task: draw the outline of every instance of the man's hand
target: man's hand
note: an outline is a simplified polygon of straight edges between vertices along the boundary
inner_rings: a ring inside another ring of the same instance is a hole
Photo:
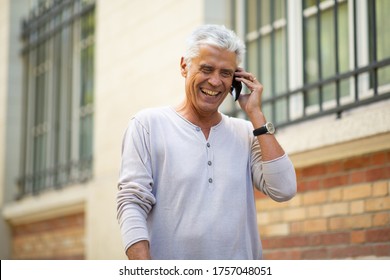
[[[126,252],[126,254],[129,260],[149,260],[151,259],[149,247],[149,242],[145,240],[143,240],[136,243],[135,243],[131,246],[130,246]]]
[[[246,112],[249,117],[253,114],[257,114],[261,112],[261,102],[262,98],[263,86],[256,78],[253,74],[247,72],[242,68],[238,68],[235,74],[236,80],[237,80],[245,84],[246,86],[251,92],[250,94],[244,94],[240,95],[239,100],[240,107]]]

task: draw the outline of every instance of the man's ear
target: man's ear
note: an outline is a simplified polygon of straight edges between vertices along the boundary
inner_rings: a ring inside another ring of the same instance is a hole
[[[183,77],[187,77],[188,69],[187,70],[187,65],[185,61],[184,57],[181,57],[180,65],[181,71],[181,73]]]

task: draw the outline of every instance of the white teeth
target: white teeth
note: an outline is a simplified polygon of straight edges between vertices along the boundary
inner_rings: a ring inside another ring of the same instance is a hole
[[[215,92],[210,90],[202,89],[202,92],[206,94],[207,95],[211,96],[215,96],[220,92]]]

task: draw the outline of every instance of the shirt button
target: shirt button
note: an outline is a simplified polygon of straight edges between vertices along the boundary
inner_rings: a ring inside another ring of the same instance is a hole
[[[211,166],[212,164],[212,162],[210,161],[208,161],[208,165]]]
[[[210,177],[208,181],[210,182],[208,183],[210,183],[214,182],[213,181],[212,177],[211,179]]]
[[[210,143],[207,143],[207,147],[210,147],[211,146]]]
[[[201,130],[200,127],[196,127],[196,131],[200,132],[199,131]]]

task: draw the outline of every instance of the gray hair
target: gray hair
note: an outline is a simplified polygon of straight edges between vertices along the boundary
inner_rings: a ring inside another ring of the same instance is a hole
[[[241,64],[245,50],[245,45],[242,41],[233,31],[228,29],[224,26],[218,25],[208,25],[203,25],[194,30],[187,40],[187,49],[185,54],[184,59],[188,67],[190,67],[192,59],[198,56],[201,45],[207,45],[216,47],[230,51],[235,53],[237,58],[237,65]]]

